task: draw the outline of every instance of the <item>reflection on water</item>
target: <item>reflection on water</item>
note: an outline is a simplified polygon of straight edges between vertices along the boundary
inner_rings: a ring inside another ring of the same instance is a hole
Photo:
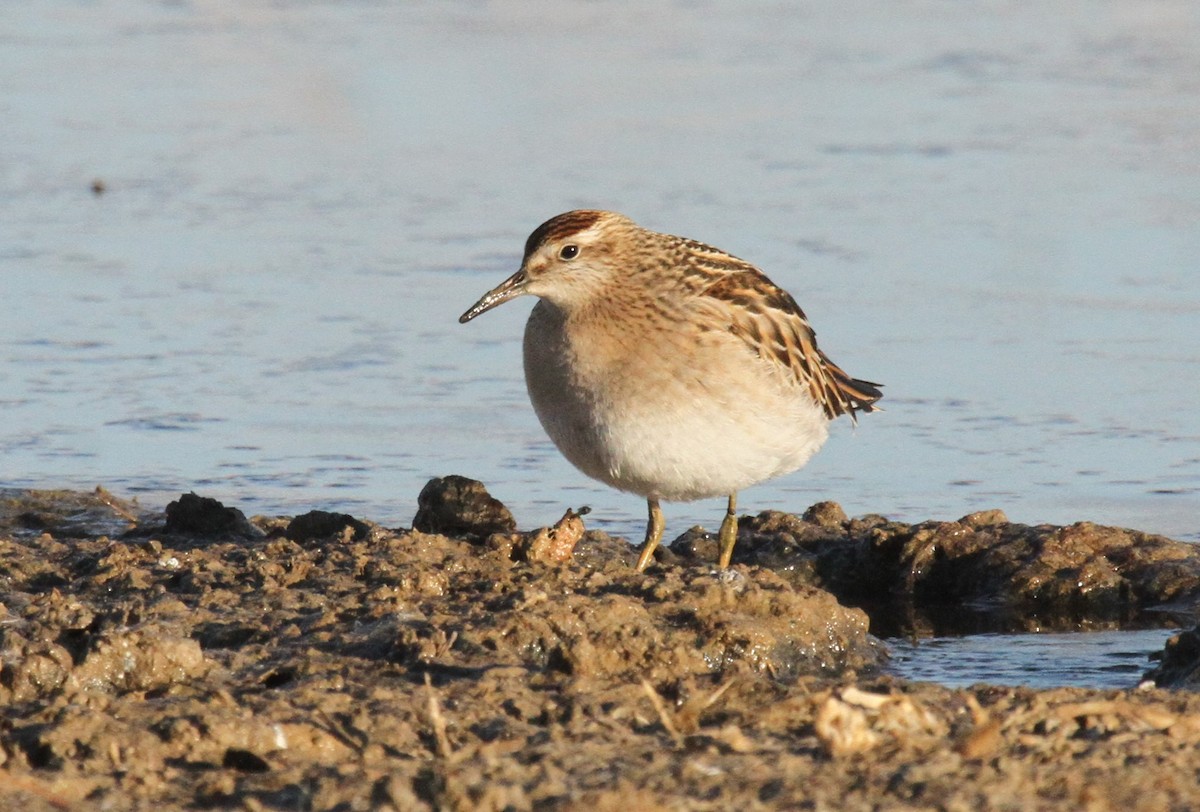
[[[0,485],[106,487],[156,503],[193,489],[259,513],[330,507],[397,524],[408,523],[427,477],[458,472],[483,479],[527,527],[556,520],[566,505],[591,504],[590,524],[637,537],[644,505],[585,479],[558,457],[531,415],[520,374],[521,305],[462,328],[456,315],[514,268],[526,233],[549,215],[581,204],[621,209],[649,227],[701,238],[760,264],[807,309],[830,356],[857,375],[886,383],[885,413],[839,427],[807,470],[746,492],[743,508],[800,510],[820,498],[902,519],[948,518],[998,506],[1019,522],[1092,520],[1200,539],[1200,349],[1200,183],[1197,179],[1200,29],[1188,0],[1086,11],[1068,2],[988,9],[953,5],[818,8],[717,3],[707,7],[572,3],[62,4],[44,0],[8,9],[0,69],[5,137],[0,138],[0,277],[7,315],[0,341]],[[721,504],[669,505],[668,533],[718,521]]]
[[[979,683],[1026,686],[1036,688],[1071,687],[1134,688],[1153,665],[1148,659],[1150,653],[1162,651],[1163,643],[1177,631],[1154,630],[1150,631],[1035,634],[989,634],[908,641],[895,639],[887,641],[892,658],[886,670],[906,679],[934,682],[951,687],[964,687]]]

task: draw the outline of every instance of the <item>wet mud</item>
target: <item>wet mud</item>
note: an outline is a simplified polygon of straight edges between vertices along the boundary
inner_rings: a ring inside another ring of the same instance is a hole
[[[871,632],[881,636],[924,636],[980,632],[1063,631],[1168,626],[1194,619],[1200,597],[1200,546],[1142,532],[1082,522],[1064,526],[1012,524],[1000,510],[981,511],[953,521],[930,521],[909,525],[874,516],[849,520],[838,505],[828,502],[815,505],[801,517],[771,511],[743,520],[734,561],[770,568],[795,581],[829,590],[845,604],[863,607],[872,617]],[[708,559],[712,542],[702,532],[680,538],[674,546],[687,562]]]
[[[586,517],[569,510],[554,527],[519,532],[515,518],[477,482],[451,477],[435,480],[420,494],[412,528],[386,528],[347,514],[313,512],[295,517],[251,517],[204,497],[185,495],[162,511],[142,508],[105,492],[0,491],[0,807],[30,809],[704,809],[1189,809],[1200,792],[1200,694],[1150,686],[1118,691],[977,686],[957,691],[883,676],[885,628],[923,634],[957,604],[1008,628],[1077,628],[1182,623],[1200,591],[1200,568],[1192,546],[1132,531],[1081,524],[1063,528],[1015,526],[997,512],[907,526],[876,517],[849,519],[830,502],[799,516],[774,513],[744,518],[734,567],[715,571],[715,541],[697,529],[684,535],[644,574],[632,570],[635,551],[626,541],[586,529]],[[1195,685],[1196,631],[1180,633],[1161,656],[1156,678],[1163,684]]]

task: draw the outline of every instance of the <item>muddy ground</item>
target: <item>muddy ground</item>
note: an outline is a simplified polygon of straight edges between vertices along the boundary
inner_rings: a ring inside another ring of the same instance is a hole
[[[106,493],[0,491],[0,809],[471,809],[1186,810],[1200,803],[1200,694],[1150,685],[1118,691],[980,686],[956,691],[882,676],[885,648],[872,633],[1192,624],[1200,587],[1200,557],[1193,546],[1141,533],[1086,524],[1062,528],[1012,525],[998,511],[910,526],[875,517],[849,519],[831,502],[797,516],[775,513],[744,518],[733,568],[714,571],[715,543],[699,530],[684,534],[646,574],[634,572],[629,544],[585,529],[586,518],[567,513],[557,527],[519,534],[512,516],[475,482],[451,477],[426,487],[412,528],[387,529],[353,516],[252,517],[189,495],[158,512]],[[1194,685],[1200,636],[1191,631],[1169,646],[1156,677],[1162,684]]]

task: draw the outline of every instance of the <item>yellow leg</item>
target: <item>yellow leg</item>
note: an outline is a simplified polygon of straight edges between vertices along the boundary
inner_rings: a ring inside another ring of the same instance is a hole
[[[644,571],[653,559],[653,553],[660,543],[664,530],[665,522],[657,499],[652,498],[647,500],[649,514],[645,540],[636,567],[637,571]]]
[[[719,533],[719,554],[718,567],[723,569],[729,566],[737,537],[736,492],[729,496],[727,512],[722,522]]]

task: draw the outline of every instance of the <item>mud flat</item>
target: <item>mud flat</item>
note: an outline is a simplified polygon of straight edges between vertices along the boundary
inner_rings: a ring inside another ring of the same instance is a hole
[[[1200,559],[1194,546],[1134,531],[1090,525],[1028,527],[1010,523],[997,511],[908,526],[877,517],[849,519],[832,503],[817,504],[802,516],[774,513],[744,518],[735,567],[713,571],[713,540],[698,530],[686,533],[644,574],[634,572],[629,544],[585,529],[586,518],[568,511],[555,527],[524,532],[478,482],[452,477],[431,482],[419,497],[413,528],[386,529],[359,517],[315,512],[296,517],[254,517],[190,494],[160,511],[146,510],[104,492],[3,491],[0,501],[0,807],[39,809],[243,808],[248,809],[945,809],[1192,809],[1200,795],[1200,694],[1147,684],[1122,691],[977,686],[956,691],[881,675],[886,650],[875,635],[981,626],[1015,629],[1191,625],[1200,591]],[[1195,685],[1200,636],[1194,630],[1173,638],[1153,679],[1164,685]]]

